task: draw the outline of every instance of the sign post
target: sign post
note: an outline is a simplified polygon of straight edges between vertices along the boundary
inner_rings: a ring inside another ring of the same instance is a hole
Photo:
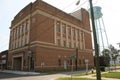
[[[86,76],[88,73],[88,64],[89,60],[87,59],[85,59],[86,69]]]
[[[71,69],[71,80],[72,80],[72,76],[73,68],[74,64],[73,66],[73,60],[77,59],[76,58],[76,56],[75,55],[71,55],[68,57],[72,60]]]
[[[31,63],[32,51],[30,50],[27,52],[28,56],[28,69],[30,72],[31,68]]]

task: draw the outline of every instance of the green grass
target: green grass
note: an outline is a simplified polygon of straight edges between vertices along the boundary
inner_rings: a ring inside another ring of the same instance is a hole
[[[72,76],[85,76],[87,74],[75,74]]]
[[[84,76],[92,74],[91,72],[88,72],[88,74],[84,73],[78,74],[73,74],[73,76]],[[95,74],[94,72],[93,74]]]
[[[111,73],[106,73],[102,74],[102,77],[112,78],[116,78],[120,79],[120,72],[109,72]]]
[[[96,79],[92,79],[84,78],[71,78],[73,79],[69,78],[59,78],[55,80],[94,80]]]

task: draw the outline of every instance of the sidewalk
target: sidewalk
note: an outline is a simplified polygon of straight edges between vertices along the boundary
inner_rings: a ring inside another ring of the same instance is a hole
[[[82,76],[76,77],[74,78],[87,78],[92,79],[96,79],[95,74],[91,74],[91,75]],[[100,79],[105,80],[120,80],[120,79],[111,78],[107,78],[103,77]]]
[[[0,72],[9,73],[17,74],[22,75],[37,75],[41,73],[33,72],[29,72],[21,71],[9,70],[0,70]]]
[[[8,80],[14,80],[12,79],[17,80],[56,80],[57,78],[64,77],[71,77],[71,72],[64,72],[55,74],[47,75],[39,75],[44,73],[31,72],[19,71],[9,70],[5,70],[1,71],[0,69],[0,72],[9,73],[17,74],[24,75],[31,75],[28,77],[29,76],[20,77],[5,79]],[[92,75],[78,76],[72,76],[75,78],[85,78],[96,79],[96,76],[93,76],[96,74],[90,74]],[[72,72],[72,74],[78,74],[85,73],[85,71],[76,71]],[[102,77],[102,80],[120,80],[120,79],[110,78],[106,78]],[[120,70],[115,71],[118,72],[120,72]],[[39,76],[34,76],[34,75],[38,75]]]
[[[95,74],[91,74],[91,75],[79,76],[75,76],[75,78],[85,78],[96,79]],[[100,79],[105,80],[120,80],[120,79],[112,78],[107,78],[103,77]],[[120,70],[113,70],[115,71],[111,71],[114,72],[120,72]],[[106,73],[105,71],[104,73]]]
[[[73,76],[73,78],[87,78],[92,79],[96,79],[96,78],[95,74],[90,74],[90,75],[78,76]],[[107,78],[103,77],[100,79],[105,80],[120,80],[120,79],[112,78]],[[117,71],[111,71],[114,72],[120,72],[120,70],[115,70]],[[70,75],[66,75],[65,77],[72,77]],[[55,80],[60,77],[56,77],[58,78],[54,78],[51,80]],[[106,72],[105,72],[103,73],[108,73]]]

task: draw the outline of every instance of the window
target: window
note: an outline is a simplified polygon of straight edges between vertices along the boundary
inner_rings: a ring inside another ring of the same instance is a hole
[[[66,27],[63,27],[63,34],[66,34]]]
[[[72,30],[73,36],[74,38],[75,36],[75,29]]]
[[[59,57],[58,61],[58,65],[61,66],[61,59]]]
[[[28,44],[28,39],[26,34],[25,39],[25,45]]]
[[[15,41],[15,30],[14,28],[13,33],[14,37],[13,38]]]
[[[71,35],[71,30],[72,29],[68,28],[68,35]]]
[[[25,35],[22,40],[22,46],[26,45],[25,44]]]
[[[19,38],[17,43],[18,49],[19,47]]]
[[[21,41],[22,41],[20,37],[19,42],[19,47],[21,47]]]
[[[21,39],[21,46],[23,46],[23,36]]]
[[[18,28],[18,38],[20,35],[20,25]]]
[[[69,42],[69,46],[71,49],[71,42]]]
[[[80,43],[78,43],[78,49],[80,49]]]
[[[66,46],[66,41],[63,41],[63,44],[65,48]]]
[[[76,48],[76,43],[74,41],[74,48]]]
[[[18,39],[19,28],[18,29],[17,27],[16,32],[17,30],[16,35]]]
[[[60,32],[60,26],[57,26],[57,32]]]
[[[24,24],[22,24],[22,28],[21,26],[22,30],[21,32],[23,35],[24,31]]]
[[[81,33],[81,39],[82,43],[84,39],[84,35],[82,31]]]
[[[28,30],[28,26],[29,28],[28,24],[28,20],[26,20],[26,22],[25,26],[26,24],[25,28],[25,32],[29,31]]]
[[[61,46],[59,45],[61,45],[61,40],[59,39],[57,39],[57,45]]]
[[[79,29],[77,32],[78,38],[78,40],[80,35],[79,34]]]
[[[18,41],[16,39],[16,48],[18,48]]]
[[[22,33],[22,26],[20,26],[20,36]]]
[[[14,50],[16,47],[16,42],[14,42]]]
[[[72,65],[72,59],[70,59],[70,65]]]
[[[60,32],[60,22],[57,22],[56,27],[56,31],[59,32]]]
[[[15,40],[17,37],[17,28],[15,28]]]

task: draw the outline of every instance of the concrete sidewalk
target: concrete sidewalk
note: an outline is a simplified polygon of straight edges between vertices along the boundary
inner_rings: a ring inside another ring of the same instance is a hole
[[[22,75],[39,75],[41,73],[35,72],[29,72],[21,71],[9,70],[0,70],[0,72],[9,73]]]
[[[96,79],[96,75],[95,77],[96,74],[90,74],[90,75],[78,76],[72,76],[75,78],[85,78],[92,79]],[[111,78],[101,77],[102,80],[120,80],[120,79],[115,78]],[[120,68],[119,70],[110,71],[113,72],[120,72]],[[104,72],[100,74],[107,73],[108,73],[108,72]],[[55,79],[54,78],[54,80],[55,80]]]

